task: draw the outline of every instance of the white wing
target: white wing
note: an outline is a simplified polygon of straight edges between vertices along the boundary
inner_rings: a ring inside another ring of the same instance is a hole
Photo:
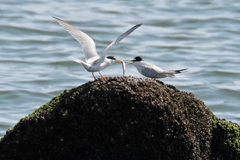
[[[160,68],[159,67],[146,62],[142,62],[142,66],[140,68],[142,74],[148,77],[153,77],[157,75],[162,74],[164,70]]]
[[[142,62],[142,65],[140,69],[142,74],[148,77],[162,78],[167,77],[174,77],[174,74],[186,72],[187,69],[175,70],[171,70],[163,69],[157,66],[146,62]]]
[[[85,57],[85,59],[87,63],[91,63],[98,59],[99,59],[99,57],[96,50],[96,46],[94,41],[85,33],[76,28],[64,21],[58,18],[54,17],[53,17],[62,27],[78,41],[81,45],[84,51]]]
[[[116,44],[131,33],[136,29],[142,25],[143,24],[138,24],[134,26],[125,32],[121,35],[115,40],[105,49],[100,58],[98,61],[102,61],[106,58],[107,52],[108,49],[112,47],[112,46]]]

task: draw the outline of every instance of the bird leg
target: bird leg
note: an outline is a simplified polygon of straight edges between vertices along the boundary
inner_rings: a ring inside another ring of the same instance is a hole
[[[94,78],[94,80],[96,80],[96,76],[95,78],[94,73],[93,71],[92,74]]]
[[[101,78],[106,78],[103,76],[102,75],[99,71],[99,73],[101,76]]]

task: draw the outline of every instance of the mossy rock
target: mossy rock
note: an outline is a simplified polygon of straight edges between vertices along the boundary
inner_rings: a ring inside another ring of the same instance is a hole
[[[134,159],[138,160],[145,159],[162,159],[166,160],[175,159],[179,160],[194,159],[240,159],[239,134],[239,125],[219,119],[206,107],[204,103],[194,96],[192,93],[180,91],[173,86],[159,81],[153,81],[149,79],[136,78],[132,77],[110,77],[90,82],[70,90],[66,90],[46,104],[39,108],[33,113],[20,120],[13,128],[8,130],[6,134],[0,141],[0,159],[66,159],[87,160],[108,159],[121,160]]]

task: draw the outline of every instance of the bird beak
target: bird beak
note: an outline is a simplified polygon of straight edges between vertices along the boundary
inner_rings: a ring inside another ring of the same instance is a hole
[[[130,61],[130,63],[126,63],[126,65],[128,65],[133,64],[133,60],[124,60],[126,61]]]
[[[118,63],[122,63],[122,60],[119,59],[115,59],[115,62]]]

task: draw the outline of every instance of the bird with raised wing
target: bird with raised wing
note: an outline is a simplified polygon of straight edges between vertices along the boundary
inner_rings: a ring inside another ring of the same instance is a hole
[[[97,54],[96,47],[95,43],[92,38],[91,38],[85,33],[76,28],[64,21],[58,18],[54,17],[53,18],[70,34],[79,42],[83,49],[85,56],[85,58],[86,62],[83,61],[76,58],[70,57],[68,58],[82,65],[88,72],[92,72],[92,75],[96,81],[96,77],[94,76],[94,72],[98,72],[101,76],[101,78],[104,78],[100,72],[102,70],[108,67],[114,63],[116,62],[118,63],[122,63],[123,69],[123,74],[125,71],[125,66],[124,61],[117,59],[113,56],[107,56],[107,52],[109,48],[110,48],[117,43],[134,31],[136,29],[142,25],[143,24],[138,24],[134,26],[125,32],[121,35],[108,46],[101,55],[101,57]]]
[[[159,78],[172,77],[176,76],[174,74],[182,73],[187,71],[187,67],[186,69],[175,70],[171,70],[163,69],[157,66],[144,61],[143,60],[139,55],[132,60],[126,60],[128,61],[132,61],[126,65],[133,64],[135,66],[139,73],[143,75],[144,76],[154,79]]]

